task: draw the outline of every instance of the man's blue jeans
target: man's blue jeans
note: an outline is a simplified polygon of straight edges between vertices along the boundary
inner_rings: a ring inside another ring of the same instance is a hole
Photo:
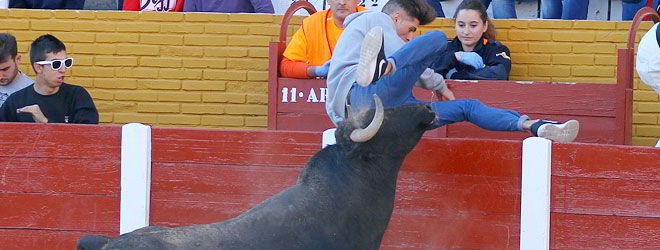
[[[589,0],[542,0],[541,5],[542,17],[545,19],[554,19],[577,20],[585,20],[587,19]]]
[[[520,116],[517,112],[489,107],[477,100],[465,99],[450,101],[427,102],[418,100],[413,96],[412,90],[417,80],[422,73],[447,46],[447,38],[445,34],[439,31],[431,31],[407,43],[387,59],[394,61],[395,69],[393,73],[384,76],[368,86],[362,87],[354,83],[349,97],[351,108],[354,112],[374,107],[373,94],[378,95],[386,108],[410,104],[427,103],[436,114],[435,125],[438,127],[461,121],[468,121],[484,129],[499,131],[522,131],[522,121],[530,119],[526,116]]]
[[[517,18],[515,6],[516,5],[515,0],[481,0],[481,1],[487,9],[492,1],[493,5],[492,10],[493,14],[493,18],[500,19],[513,19]]]
[[[622,2],[622,20],[632,20],[634,16],[639,10],[647,5],[647,0],[641,0],[637,3]],[[658,0],[654,0],[652,6],[653,8],[657,8],[659,1]]]

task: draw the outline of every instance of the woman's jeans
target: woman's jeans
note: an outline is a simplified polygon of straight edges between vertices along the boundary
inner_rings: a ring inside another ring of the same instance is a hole
[[[639,2],[638,3],[622,1],[622,20],[632,20],[634,16],[639,10],[647,5],[647,0],[639,0]],[[652,8],[657,8],[659,2],[658,0],[654,0],[652,4]]]
[[[492,1],[493,7],[492,5],[493,18],[498,19],[513,19],[517,18],[516,9],[515,10],[516,5],[515,0],[481,0],[482,3],[488,8]]]
[[[349,95],[351,108],[355,112],[374,107],[373,94],[379,95],[384,107],[389,108],[403,105],[423,103],[427,103],[436,114],[435,126],[438,127],[461,121],[467,121],[487,130],[504,131],[522,131],[522,121],[530,119],[526,116],[520,116],[517,112],[489,107],[477,100],[469,99],[429,102],[417,100],[413,95],[412,90],[417,80],[422,73],[446,47],[447,43],[446,35],[439,31],[431,31],[410,41],[387,59],[394,61],[395,67],[394,73],[383,76],[373,83],[365,87],[354,84]]]
[[[587,19],[589,0],[541,0],[541,5],[542,17],[545,19],[554,19],[577,20],[585,20]]]

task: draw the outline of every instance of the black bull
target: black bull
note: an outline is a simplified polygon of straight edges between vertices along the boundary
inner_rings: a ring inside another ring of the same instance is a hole
[[[384,120],[377,133],[365,142],[354,142],[351,136],[356,128],[362,128],[374,115],[373,109],[358,116],[353,121],[340,125],[336,133],[337,145],[328,146],[315,154],[308,162],[293,186],[266,200],[241,215],[223,222],[175,228],[156,227],[150,226],[114,238],[92,235],[79,240],[77,249],[378,249],[392,213],[398,172],[406,155],[413,149],[434,118],[434,113],[424,105],[411,105],[385,110]]]

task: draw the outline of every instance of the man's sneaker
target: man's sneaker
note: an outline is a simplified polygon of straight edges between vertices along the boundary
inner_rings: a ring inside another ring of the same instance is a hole
[[[366,35],[361,45],[360,56],[357,68],[357,75],[356,82],[361,86],[367,86],[376,81],[383,75],[389,62],[385,59],[383,35],[383,29],[380,27],[373,27]]]
[[[577,136],[579,129],[579,122],[576,120],[570,120],[563,123],[551,121],[544,120],[540,120],[531,125],[531,131],[534,136],[545,138],[553,141],[566,143],[567,142],[572,142]]]

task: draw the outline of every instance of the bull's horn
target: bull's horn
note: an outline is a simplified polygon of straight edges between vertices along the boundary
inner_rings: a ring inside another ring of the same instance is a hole
[[[350,139],[355,142],[365,142],[369,140],[377,133],[381,126],[384,119],[384,110],[383,105],[379,97],[374,94],[374,101],[376,105],[376,109],[374,117],[369,125],[365,129],[360,128],[353,131],[350,136]]]

